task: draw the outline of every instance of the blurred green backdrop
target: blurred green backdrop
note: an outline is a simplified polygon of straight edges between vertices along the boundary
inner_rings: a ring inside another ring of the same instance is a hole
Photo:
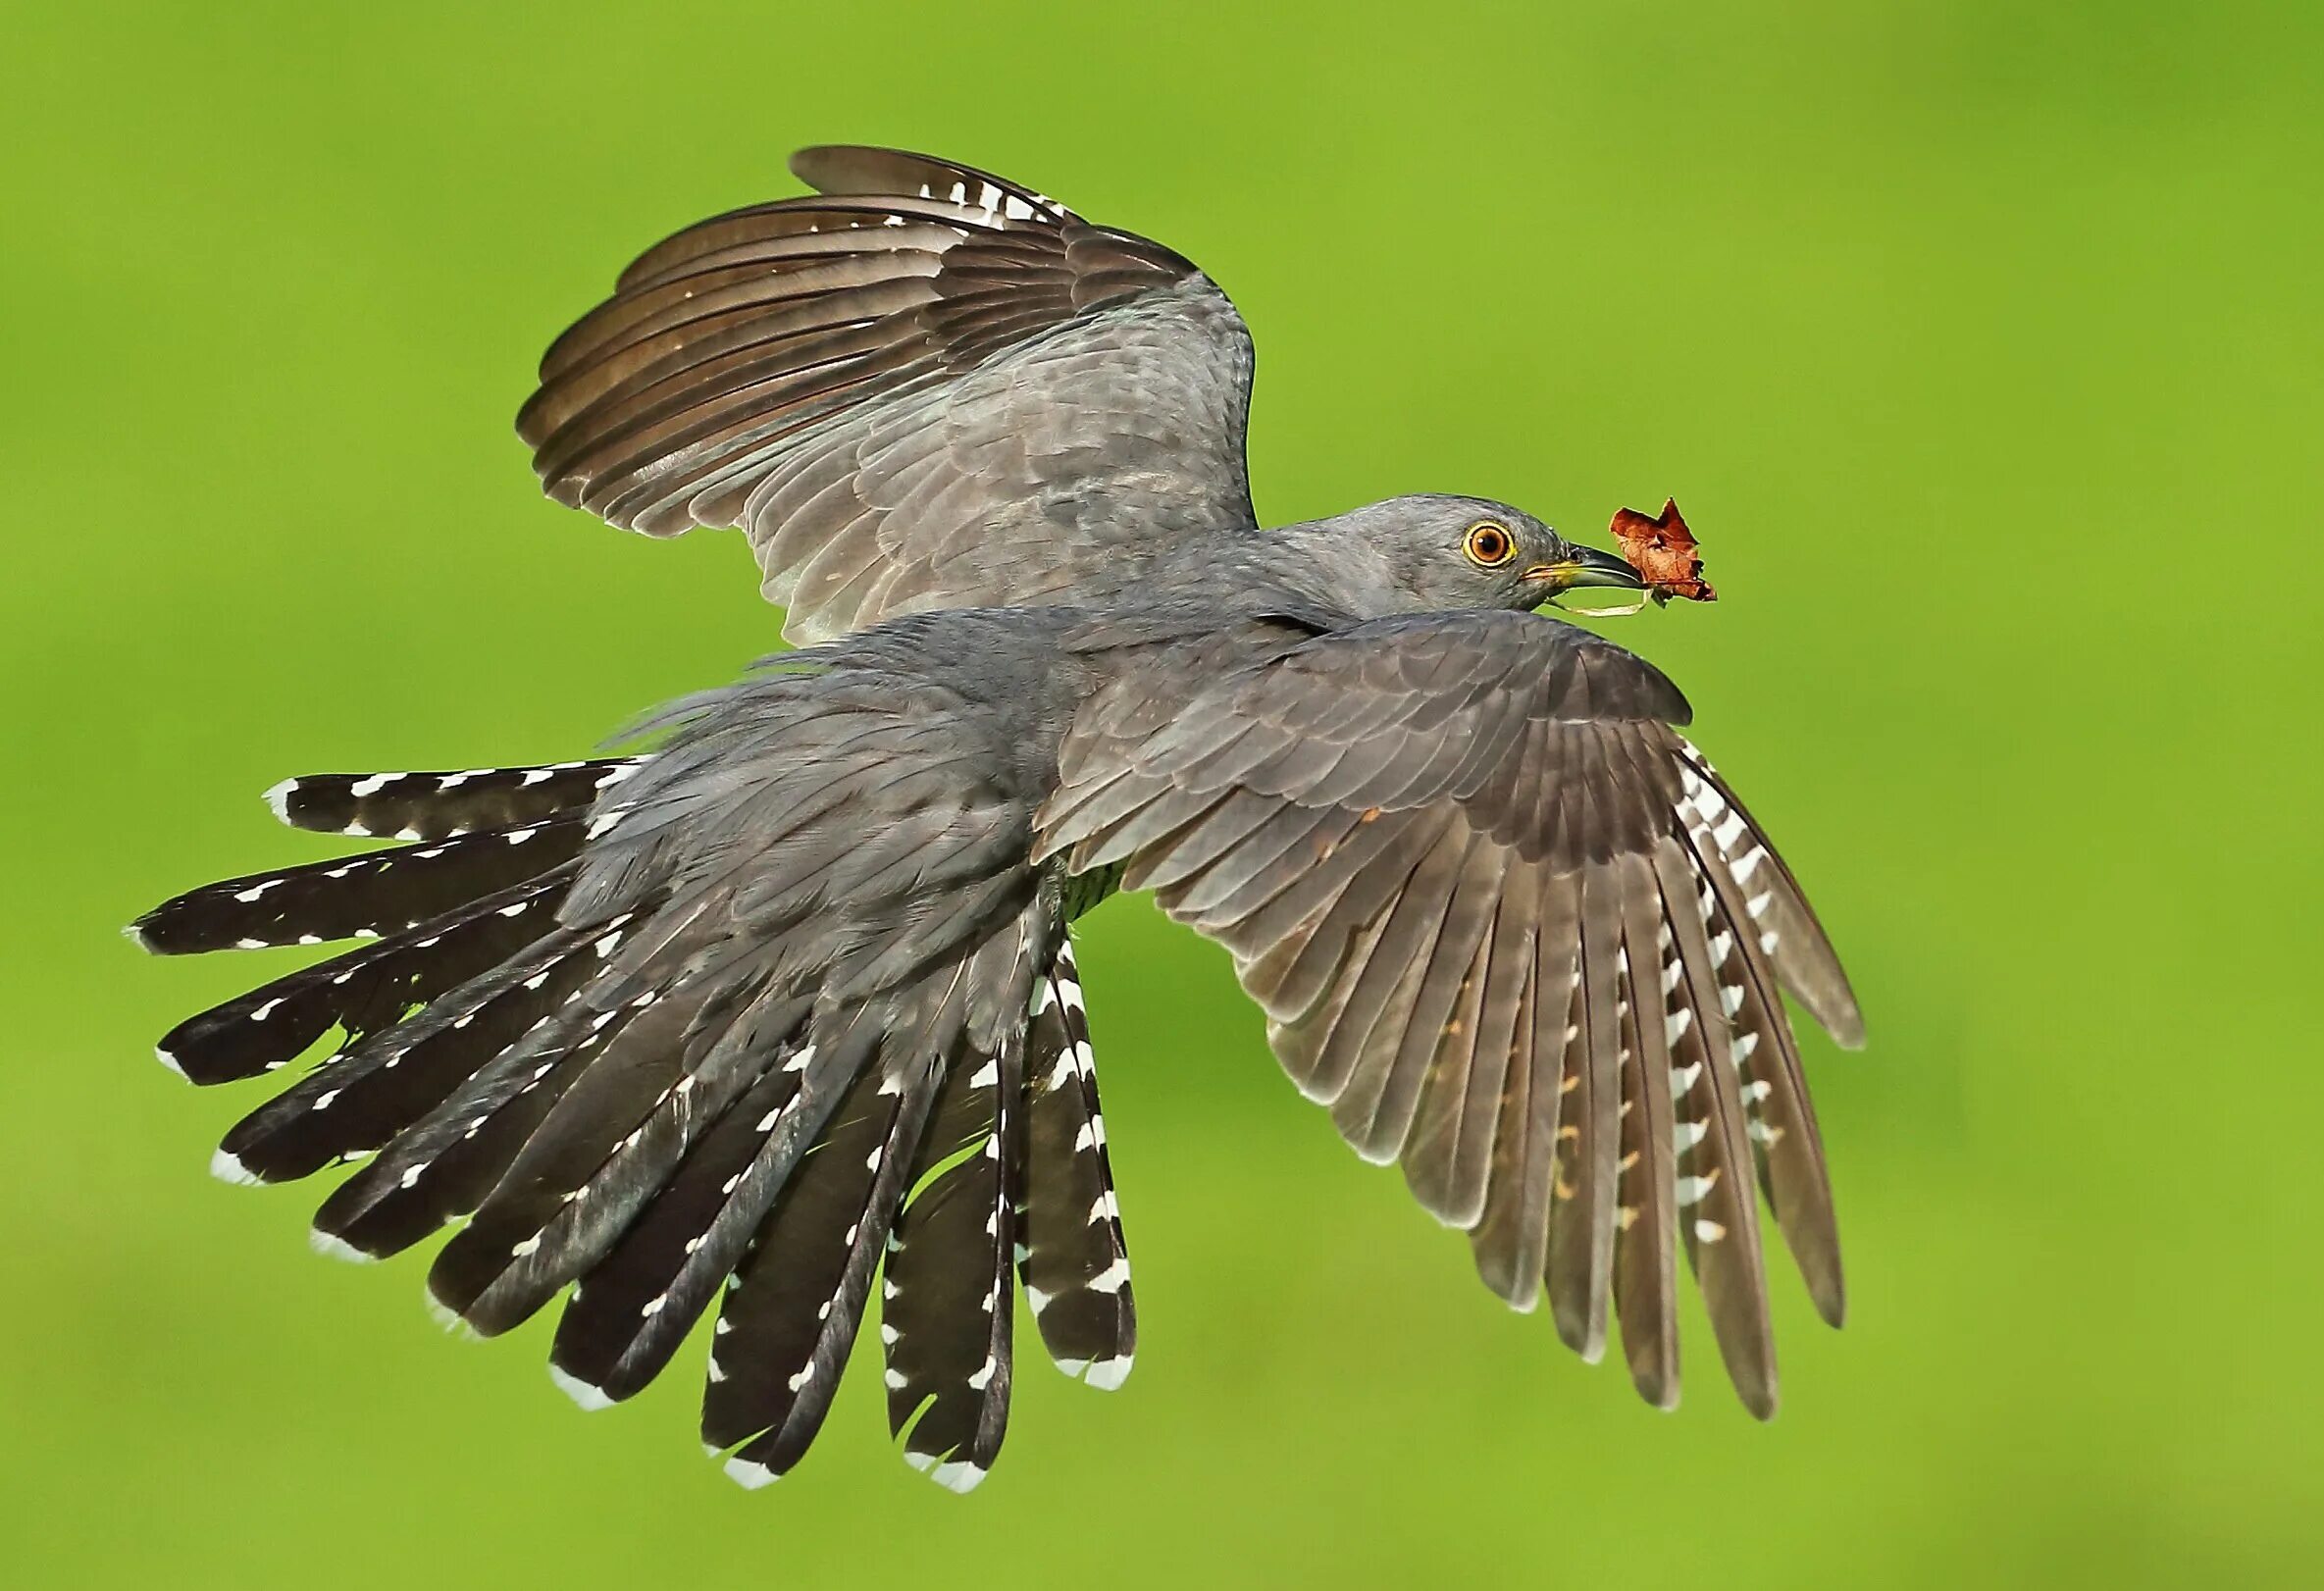
[[[9,1017],[0,1098],[8,1308],[0,1311],[0,1553],[20,1585],[1593,1584],[2310,1583],[2324,1527],[2317,1355],[2316,752],[2319,246],[2316,7],[2068,0],[1691,5],[665,4],[15,7],[0,112],[9,575],[0,584],[10,775],[0,787]],[[1696,1313],[1687,1406],[1665,1418],[1493,1302],[1393,1176],[1360,1166],[1275,1071],[1221,957],[1124,901],[1093,921],[1085,953],[1146,1330],[1135,1377],[1106,1398],[1024,1360],[1007,1462],[972,1499],[941,1494],[897,1463],[860,1366],[810,1463],[772,1493],[744,1495],[697,1456],[690,1371],[623,1410],[584,1418],[545,1380],[542,1324],[496,1347],[445,1340],[417,1308],[422,1262],[339,1268],[306,1253],[308,1191],[231,1190],[202,1174],[211,1140],[257,1097],[186,1090],[147,1058],[169,1022],[252,981],[253,961],[144,962],[115,928],[176,888],[322,851],[270,824],[255,793],[284,773],[564,757],[649,702],[727,676],[775,638],[738,538],[648,543],[540,501],[508,424],[539,350],[637,248],[698,215],[784,190],[789,147],[851,137],[955,152],[1184,248],[1237,295],[1263,348],[1253,441],[1262,513],[1289,519],[1418,487],[1506,495],[1575,531],[1678,493],[1727,600],[1623,627],[1692,693],[1700,738],[1782,837],[1852,964],[1875,1035],[1862,1057],[1810,1044],[1851,1254],[1853,1319],[1833,1336],[1780,1278],[1784,1414],[1760,1429],[1730,1399]]]

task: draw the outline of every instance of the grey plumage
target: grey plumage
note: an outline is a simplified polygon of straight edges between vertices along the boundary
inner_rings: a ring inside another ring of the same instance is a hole
[[[1422,1206],[1471,1237],[1481,1277],[1516,1308],[1546,1298],[1561,1337],[1595,1359],[1613,1322],[1641,1394],[1677,1401],[1676,1256],[1690,1257],[1730,1374],[1755,1413],[1777,1401],[1757,1214],[1762,1190],[1827,1319],[1843,1302],[1826,1163],[1780,988],[1846,1044],[1862,1040],[1853,995],[1801,892],[1725,783],[1680,733],[1689,708],[1661,673],[1614,643],[1530,611],[1567,587],[1637,580],[1508,504],[1430,493],[1265,532],[1252,514],[1243,457],[1252,345],[1226,296],[1179,255],[976,170],[887,150],[817,149],[794,163],[821,196],[756,205],[691,228],[646,253],[550,351],[518,425],[550,495],[650,535],[741,527],[798,650],[652,719],[640,755],[534,769],[323,777],[277,787],[275,808],[295,826],[401,839],[404,848],[195,890],[140,919],[138,937],[165,951],[387,936],[181,1025],[164,1055],[202,1083],[272,1070],[336,1025],[344,1044],[228,1137],[221,1173],[268,1181],[363,1160],[317,1214],[318,1243],[356,1257],[390,1254],[466,1215],[429,1275],[438,1304],[486,1334],[564,1300],[551,1361],[561,1385],[592,1408],[644,1387],[722,1289],[702,1434],[748,1483],[779,1477],[813,1440],[879,1276],[890,1418],[911,1462],[962,1490],[989,1470],[1007,1422],[1015,1283],[1060,1366],[1110,1388],[1132,1362],[1136,1314],[1068,923],[1118,885],[1227,948],[1286,1070],[1368,1160],[1398,1163]]]

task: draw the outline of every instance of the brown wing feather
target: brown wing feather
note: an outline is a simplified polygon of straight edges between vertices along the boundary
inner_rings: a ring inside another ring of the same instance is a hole
[[[639,256],[607,298],[553,342],[517,423],[549,496],[644,534],[673,536],[698,526],[744,528],[793,642],[821,641],[915,609],[1057,601],[1101,583],[1119,590],[1172,539],[1254,525],[1242,451],[1252,362],[1248,332],[1226,297],[1187,261],[1158,243],[1088,223],[1053,200],[975,169],[891,150],[832,146],[800,152],[793,168],[821,194],[750,206],[693,226]]]

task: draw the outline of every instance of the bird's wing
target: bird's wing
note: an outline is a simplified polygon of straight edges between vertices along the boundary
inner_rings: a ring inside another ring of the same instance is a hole
[[[1651,665],[1583,630],[1528,615],[1493,612],[1375,621],[1275,648],[1227,672],[1146,669],[1125,675],[1083,706],[1063,744],[1060,787],[1044,810],[1038,847],[1079,871],[1126,864],[1123,887],[1152,889],[1165,911],[1228,948],[1287,1071],[1368,1159],[1397,1161],[1425,1207],[1470,1234],[1486,1283],[1522,1309],[1546,1290],[1562,1336],[1590,1357],[1602,1348],[1610,1301],[1638,1389],[1662,1406],[1676,1400],[1675,1254],[1691,1258],[1730,1377],[1754,1412],[1771,1413],[1777,1397],[1754,1182],[1765,1192],[1821,1312],[1836,1324],[1843,1291],[1825,1158],[1779,989],[1790,992],[1841,1044],[1861,1043],[1861,1022],[1845,977],[1801,890],[1723,780],[1678,732],[1689,716],[1681,694]]]
[[[816,642],[914,609],[1058,601],[1095,576],[1117,577],[1164,539],[1252,524],[1243,448],[1253,353],[1247,329],[1227,297],[1189,262],[1155,242],[1086,222],[1049,197],[952,162],[880,149],[825,146],[795,155],[792,169],[819,194],[756,205],[695,225],[648,250],[624,272],[612,296],[555,340],[517,424],[549,495],[626,528],[668,537],[697,526],[744,528],[793,642]]]

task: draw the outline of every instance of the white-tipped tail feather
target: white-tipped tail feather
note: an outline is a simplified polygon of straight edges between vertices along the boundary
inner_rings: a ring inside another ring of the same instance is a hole
[[[580,1379],[551,1362],[548,1366],[548,1374],[553,1384],[585,1411],[594,1411],[612,1407],[614,1400],[601,1389]]]
[[[216,1179],[229,1184],[244,1186],[258,1185],[261,1179],[247,1169],[239,1157],[221,1148],[214,1152],[209,1164],[210,1174]]]
[[[363,1252],[335,1235],[320,1229],[309,1228],[309,1245],[314,1252],[324,1257],[349,1263],[376,1263],[378,1257]]]
[[[766,1465],[744,1458],[735,1457],[726,1459],[722,1466],[724,1472],[738,1484],[749,1490],[756,1490],[766,1487],[781,1478],[778,1472]],[[724,1451],[712,1448],[713,1454]]]

